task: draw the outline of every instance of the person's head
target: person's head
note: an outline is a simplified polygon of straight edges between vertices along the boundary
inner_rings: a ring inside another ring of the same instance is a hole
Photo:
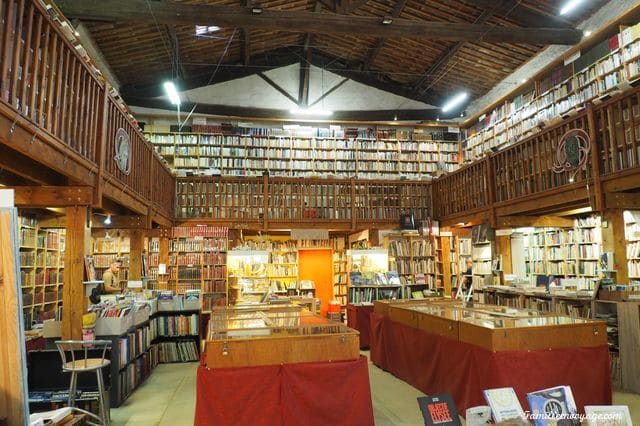
[[[466,267],[468,268],[472,268],[473,264],[473,262],[471,258],[467,258],[466,261]]]
[[[121,266],[122,266],[122,259],[118,258],[116,258],[110,265],[110,270],[113,272],[117,272],[119,271]]]

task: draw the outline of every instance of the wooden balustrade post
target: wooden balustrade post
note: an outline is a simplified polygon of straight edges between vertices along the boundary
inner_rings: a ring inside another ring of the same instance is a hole
[[[270,182],[268,175],[263,175],[263,230],[267,231],[269,225],[268,221],[269,201],[269,196],[270,190],[269,186]]]
[[[66,243],[64,261],[63,310],[62,321],[62,339],[82,340],[82,317],[85,311],[86,298],[84,292],[84,257],[88,250],[89,232],[87,221],[89,210],[87,206],[66,207]]]
[[[14,36],[14,29],[12,25],[14,21],[12,18],[14,13],[15,1],[8,1],[6,7],[6,11],[3,18],[5,24],[4,29],[2,52],[2,63],[0,73],[0,96],[5,102],[9,102],[10,87],[11,85],[9,78],[9,70],[11,62],[11,46]]]
[[[485,195],[486,199],[487,206],[490,210],[490,224],[492,228],[497,228],[497,219],[495,203],[496,197],[496,185],[495,162],[493,156],[489,156],[484,163],[485,170],[484,177],[486,181],[485,189],[486,193]]]
[[[99,101],[99,108],[97,112],[98,122],[98,130],[96,133],[97,137],[96,158],[97,171],[95,175],[93,208],[102,208],[103,177],[105,165],[107,138],[108,112],[109,90],[109,85],[105,83],[103,90],[104,90],[101,103]]]
[[[356,230],[356,211],[357,213],[356,204],[356,198],[355,183],[352,179],[350,182],[350,186],[351,208],[351,230],[352,232]]]
[[[604,198],[603,189],[601,181],[600,158],[600,144],[597,136],[598,134],[596,130],[595,115],[593,105],[590,101],[587,105],[587,120],[588,132],[591,146],[590,150],[591,160],[591,174],[593,179],[594,195],[594,210],[602,212],[604,209]]]

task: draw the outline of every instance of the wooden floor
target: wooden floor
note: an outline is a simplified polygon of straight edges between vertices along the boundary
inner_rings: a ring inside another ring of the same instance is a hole
[[[171,426],[193,425],[195,406],[197,363],[185,363],[183,364],[162,364],[155,369],[150,377],[120,408],[111,410],[112,426],[154,425]],[[369,370],[375,421],[377,426],[398,425],[420,425],[424,424],[415,399],[423,393],[370,363]],[[640,395],[616,392],[614,396],[614,403],[628,405],[631,411],[633,424],[640,425]],[[362,353],[368,356],[368,351]]]

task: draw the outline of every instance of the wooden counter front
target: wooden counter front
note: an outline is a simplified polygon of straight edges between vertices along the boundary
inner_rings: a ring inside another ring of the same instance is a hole
[[[459,324],[459,341],[469,343],[493,351],[524,350],[530,350],[556,348],[583,347],[590,347],[607,344],[606,323],[598,321],[591,321],[579,324],[566,324],[528,327],[498,328],[490,328],[462,321]]]

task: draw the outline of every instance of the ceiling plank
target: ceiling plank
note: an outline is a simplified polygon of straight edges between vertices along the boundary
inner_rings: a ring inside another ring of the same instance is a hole
[[[368,70],[374,62],[384,43],[385,38],[379,38],[370,52],[363,65],[363,69]],[[408,0],[398,0],[395,5],[391,17],[395,19],[400,16]]]
[[[91,205],[93,200],[93,188],[88,186],[19,186],[13,188],[15,192],[15,201],[16,207],[60,207],[84,205]]]
[[[254,14],[245,8],[240,7],[162,2],[148,2],[144,0],[57,0],[56,4],[68,18],[76,18],[101,21],[156,22],[163,24],[183,24],[187,25],[204,24],[226,27],[244,27],[268,29],[290,32],[307,32],[329,34],[356,34],[381,37],[401,37],[421,39],[463,41],[467,40],[510,43],[551,44],[576,44],[582,37],[582,32],[574,29],[566,28],[535,28],[499,27],[483,24],[474,24],[447,22],[430,22],[395,18],[392,24],[383,25],[379,17],[369,17],[300,11],[264,10],[259,14]]]
[[[441,74],[446,71],[444,69],[451,59],[465,44],[465,42],[457,42],[448,49],[444,51],[442,55],[431,64],[429,68],[425,71],[423,75],[415,84],[415,89],[418,93],[423,94],[431,88],[431,85],[424,87],[430,82],[438,79]],[[476,20],[475,23],[482,24],[494,15],[494,10],[486,8]],[[504,3],[504,1],[499,1],[498,4]]]

